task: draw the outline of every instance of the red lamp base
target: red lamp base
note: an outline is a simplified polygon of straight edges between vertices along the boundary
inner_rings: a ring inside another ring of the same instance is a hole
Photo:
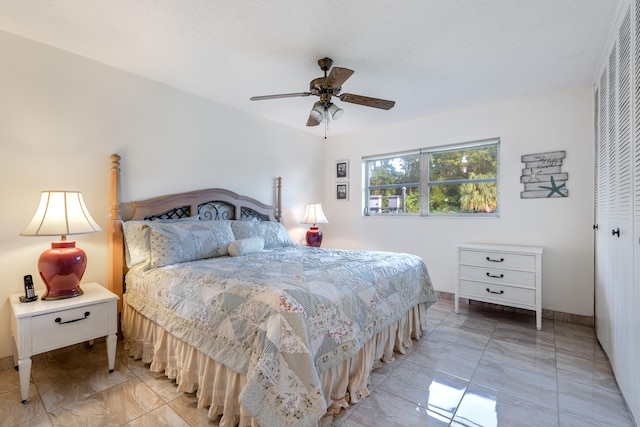
[[[306,236],[306,241],[308,246],[316,247],[320,247],[322,242],[323,235],[321,231],[319,230],[317,226],[311,226],[309,230],[307,231]]]
[[[47,288],[42,300],[50,300],[68,298],[82,295],[83,291],[80,287],[80,281],[86,268],[87,260],[85,252],[81,249],[76,247],[74,241],[67,241],[65,240],[51,243],[51,248],[42,253],[39,259],[38,266],[40,274]]]

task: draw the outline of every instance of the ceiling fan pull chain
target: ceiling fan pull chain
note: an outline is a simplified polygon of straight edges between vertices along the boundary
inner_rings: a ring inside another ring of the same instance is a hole
[[[327,116],[325,122],[325,134],[324,138],[325,140],[327,139],[328,125],[329,119],[327,114]]]

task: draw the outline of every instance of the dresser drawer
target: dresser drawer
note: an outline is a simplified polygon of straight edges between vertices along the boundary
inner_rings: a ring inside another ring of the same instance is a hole
[[[536,277],[534,272],[510,270],[493,268],[474,267],[465,265],[459,266],[460,272],[460,280],[469,280],[494,284],[505,285],[511,284],[533,288],[535,288],[536,282],[535,284]]]
[[[481,283],[464,280],[460,280],[460,297],[495,303],[505,305],[525,307],[530,307],[535,306],[536,300],[536,296],[535,289],[531,289],[491,284]]]
[[[36,354],[108,335],[110,330],[108,310],[114,308],[114,303],[101,303],[32,317],[32,328],[38,333],[33,335],[32,352]]]
[[[459,255],[460,259],[460,264],[495,268],[499,268],[534,271],[536,270],[536,260],[535,256],[523,254],[516,254],[504,252],[492,252],[461,250]]]

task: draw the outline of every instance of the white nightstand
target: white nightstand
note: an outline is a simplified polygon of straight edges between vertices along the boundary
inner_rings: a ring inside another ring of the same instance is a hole
[[[117,301],[119,297],[97,283],[85,283],[81,285],[84,295],[66,299],[20,303],[19,298],[23,293],[10,295],[10,300],[12,312],[11,325],[14,347],[14,362],[19,371],[22,402],[26,403],[28,398],[31,368],[31,356],[41,353],[106,336],[108,365],[110,373],[114,370],[117,336]]]

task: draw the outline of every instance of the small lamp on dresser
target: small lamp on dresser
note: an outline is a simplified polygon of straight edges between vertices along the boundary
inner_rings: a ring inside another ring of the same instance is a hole
[[[73,297],[81,295],[80,281],[86,268],[87,260],[85,252],[76,246],[74,241],[67,240],[67,235],[82,234],[101,231],[101,229],[91,216],[85,204],[81,193],[73,191],[42,191],[40,203],[33,218],[21,234],[23,236],[61,236],[60,241],[51,243],[51,248],[42,253],[38,262],[38,269],[47,289],[42,299],[49,300]]]
[[[329,223],[323,211],[320,203],[313,203],[307,205],[305,214],[303,219],[302,224],[312,224],[312,225],[306,234],[306,241],[308,246],[316,247],[320,247],[322,242],[323,234],[318,228],[316,224],[320,224]]]

